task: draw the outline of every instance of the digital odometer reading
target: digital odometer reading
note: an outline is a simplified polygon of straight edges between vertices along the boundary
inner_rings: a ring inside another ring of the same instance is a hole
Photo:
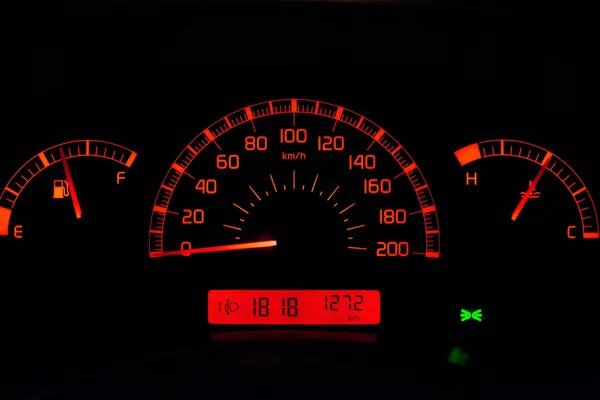
[[[261,325],[265,324],[274,325],[376,325],[380,323],[380,292],[376,290],[340,290],[336,291],[328,290],[211,290],[208,294],[208,323],[219,325]]]

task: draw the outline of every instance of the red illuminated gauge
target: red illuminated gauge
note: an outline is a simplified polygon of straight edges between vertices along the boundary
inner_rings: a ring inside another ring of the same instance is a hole
[[[104,204],[121,197],[122,193],[114,191],[123,187],[126,180],[126,170],[132,166],[137,157],[137,153],[118,144],[96,140],[76,140],[58,144],[39,152],[18,169],[0,193],[0,237],[20,239],[36,236],[47,245],[61,237],[61,233],[68,231],[71,218],[90,222],[95,219],[106,222],[99,209],[107,209]],[[102,167],[89,167],[87,161],[108,160],[119,169],[107,174]],[[24,193],[28,193],[24,202],[29,204],[23,206],[22,211],[13,214]],[[65,205],[71,209],[69,217],[64,216]]]
[[[232,262],[222,268],[240,267],[232,261],[241,253],[252,258],[255,265],[310,260],[315,268],[321,260],[366,259],[389,265],[410,265],[408,260],[438,258],[440,254],[440,238],[436,208],[428,185],[415,161],[398,141],[384,129],[361,115],[339,106],[314,100],[287,99],[266,102],[243,108],[222,118],[204,130],[187,145],[172,165],[160,187],[153,209],[149,237],[150,257],[185,256],[194,264]],[[343,269],[342,263],[323,264],[319,268]]]
[[[455,151],[455,155],[461,166],[471,168],[466,173],[466,186],[472,188],[481,184],[496,185],[503,181],[504,192],[515,197],[506,200],[506,207],[510,206],[509,200],[514,203],[510,213],[510,220],[515,223],[525,219],[526,223],[538,217],[540,222],[535,224],[538,231],[535,236],[542,237],[541,231],[561,239],[599,239],[599,231],[598,218],[592,197],[587,187],[575,171],[563,160],[551,152],[539,146],[521,141],[507,139],[501,140],[489,140],[471,144]],[[512,177],[510,184],[520,186],[510,187],[501,179],[486,171],[476,171],[474,161],[489,158],[510,158],[528,161],[531,170],[518,169],[514,171],[505,166],[502,170],[502,175]],[[574,201],[573,213],[562,209],[560,213],[555,211],[555,201],[563,197],[567,193]],[[543,179],[545,175],[553,175],[556,179]],[[500,219],[506,215],[499,215]],[[548,201],[548,197],[554,201]]]

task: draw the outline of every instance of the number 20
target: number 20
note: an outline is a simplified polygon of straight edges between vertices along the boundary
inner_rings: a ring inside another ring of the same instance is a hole
[[[378,247],[376,253],[376,257],[405,257],[409,255],[409,246],[408,242],[377,242]]]
[[[193,210],[189,209],[184,209],[183,211],[184,215],[182,218],[182,224],[186,225],[197,224],[203,224],[204,222],[204,210],[202,209],[197,209]]]

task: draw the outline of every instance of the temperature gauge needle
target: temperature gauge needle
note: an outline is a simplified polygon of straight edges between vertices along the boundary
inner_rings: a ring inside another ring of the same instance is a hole
[[[203,253],[222,252],[229,251],[253,249],[275,247],[278,243],[274,240],[270,240],[268,241],[264,241],[240,243],[216,246],[196,248],[192,249],[173,251],[163,252],[157,253],[152,255],[152,257],[160,257],[167,256],[186,255]]]
[[[511,219],[515,222],[523,208],[535,189],[541,177],[549,164],[552,155],[549,151],[542,161],[540,169],[534,179],[530,184],[526,191],[523,195],[521,200],[512,214]]]
[[[62,148],[60,148],[60,153],[63,167],[65,172],[66,178],[67,183],[70,191],[70,196],[72,200],[73,205],[77,220],[80,219],[82,215],[82,212],[72,178],[65,154]]]

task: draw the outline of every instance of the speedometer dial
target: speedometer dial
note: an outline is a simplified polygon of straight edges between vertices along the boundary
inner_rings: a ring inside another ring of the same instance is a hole
[[[430,190],[417,164],[404,147],[386,130],[361,115],[337,105],[312,100],[286,99],[255,104],[227,115],[203,131],[187,145],[172,165],[161,186],[154,205],[150,229],[150,257],[183,256],[204,253],[250,252],[288,258],[344,256],[390,259],[400,262],[407,257],[438,258],[440,253],[438,218]]]

